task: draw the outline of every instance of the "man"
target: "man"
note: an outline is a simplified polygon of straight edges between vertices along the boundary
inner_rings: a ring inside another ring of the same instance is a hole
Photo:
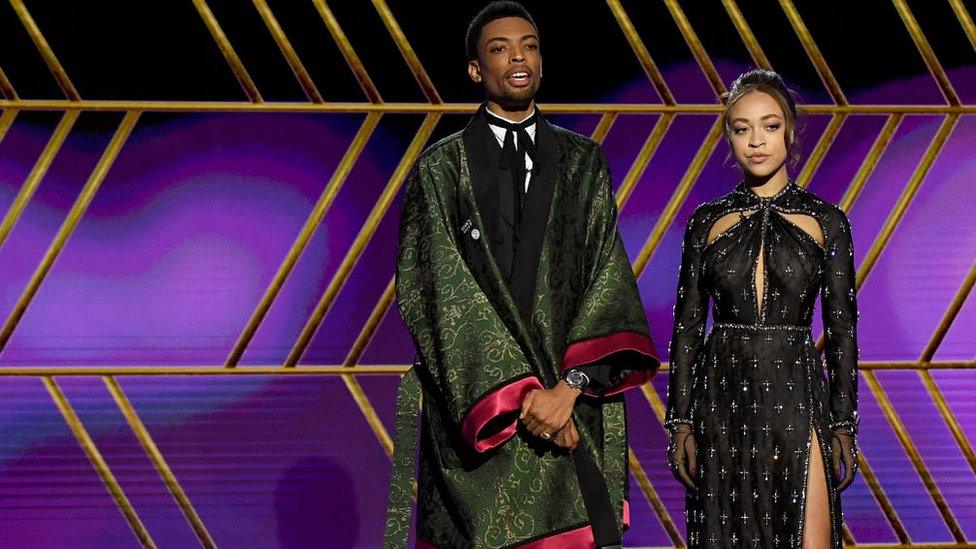
[[[626,419],[622,391],[646,383],[658,365],[632,271],[617,231],[615,202],[606,161],[596,142],[548,123],[536,109],[534,100],[543,73],[537,27],[521,4],[495,1],[474,17],[467,34],[470,79],[483,86],[487,99],[464,130],[433,145],[420,157],[405,191],[396,280],[397,303],[418,351],[415,371],[423,396],[418,502],[418,547],[619,547],[622,529],[628,524]],[[401,417],[397,429],[397,450],[386,541],[388,547],[402,547],[406,540],[411,485],[407,476],[414,450],[404,443],[412,426]],[[417,408],[410,394],[416,378],[408,375],[397,399],[401,412]]]

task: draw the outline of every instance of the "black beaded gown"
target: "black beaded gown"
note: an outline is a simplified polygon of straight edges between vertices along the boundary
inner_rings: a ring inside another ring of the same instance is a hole
[[[698,207],[685,230],[670,357],[670,375],[666,427],[690,424],[697,443],[698,472],[695,491],[687,492],[686,512],[689,547],[801,547],[812,429],[816,430],[823,459],[832,525],[832,547],[841,547],[841,512],[830,452],[831,431],[836,428],[857,429],[857,365],[855,272],[850,227],[844,212],[791,182],[774,197],[760,198],[744,183],[720,199]],[[820,294],[826,346],[822,360],[810,333],[816,295]],[[822,231],[822,243],[795,223],[800,215],[814,218]],[[716,221],[732,213],[738,219],[709,243],[709,233]],[[705,335],[708,300],[713,304],[711,330]]]

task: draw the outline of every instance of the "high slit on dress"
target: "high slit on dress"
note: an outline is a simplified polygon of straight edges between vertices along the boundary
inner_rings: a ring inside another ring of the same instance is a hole
[[[698,207],[685,231],[671,350],[671,369],[666,427],[691,424],[697,447],[698,471],[695,491],[688,491],[686,509],[689,547],[802,547],[812,429],[816,432],[824,469],[830,513],[832,547],[841,547],[841,509],[829,449],[833,428],[856,428],[857,346],[853,252],[848,221],[844,213],[791,182],[775,196],[762,199],[743,183],[719,200]],[[819,356],[811,332],[814,303],[820,293],[826,340],[824,359]],[[719,219],[738,212],[740,218],[709,240],[710,232]],[[813,236],[796,223],[801,215],[817,221],[822,234]],[[712,301],[712,326],[706,337],[705,331],[708,302]]]

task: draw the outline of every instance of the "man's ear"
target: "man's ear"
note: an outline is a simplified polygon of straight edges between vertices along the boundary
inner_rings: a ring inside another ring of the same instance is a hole
[[[473,59],[468,61],[468,72],[469,76],[473,82],[478,83],[482,83],[482,77],[481,72],[480,63],[477,59]]]

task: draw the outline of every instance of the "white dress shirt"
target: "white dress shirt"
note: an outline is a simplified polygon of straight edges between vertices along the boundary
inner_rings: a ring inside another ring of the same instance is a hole
[[[507,129],[489,123],[489,126],[496,138],[500,147],[504,147],[504,141]],[[532,159],[526,154],[525,159],[526,176],[525,183],[525,191],[528,191],[533,165]],[[536,133],[536,123],[527,126],[525,130],[529,137],[534,141]],[[507,123],[513,122],[498,115],[486,108],[485,111],[489,115]],[[518,141],[518,134],[513,135],[516,150],[521,150]],[[532,117],[535,113],[534,112],[521,120],[515,123],[520,123]]]

